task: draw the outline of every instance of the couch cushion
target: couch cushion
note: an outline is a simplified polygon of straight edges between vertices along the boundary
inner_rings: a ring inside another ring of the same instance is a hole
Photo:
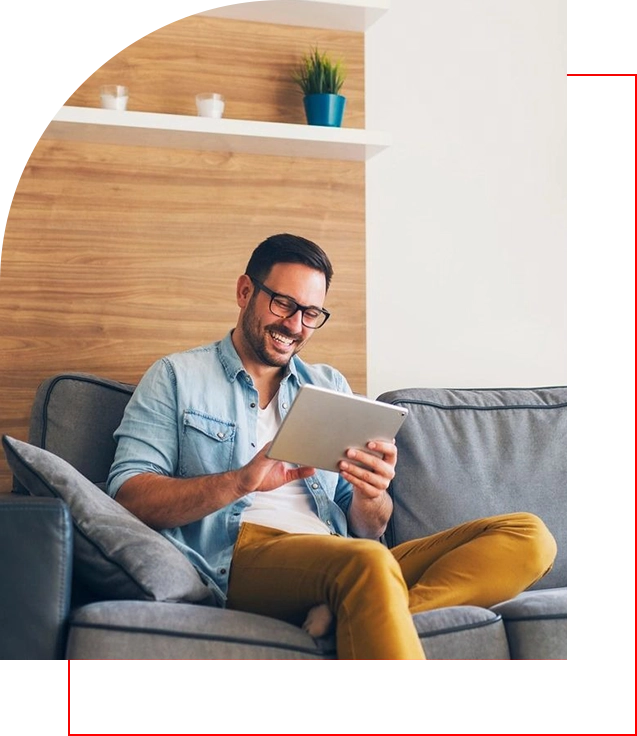
[[[558,589],[526,591],[512,600],[493,606],[493,611],[502,616],[507,633],[512,659],[567,659],[567,588]]]
[[[135,599],[161,601],[190,601],[214,604],[213,594],[184,555],[160,534],[151,529],[85,478],[65,461],[47,451],[4,435],[3,443],[8,462],[20,482],[32,496],[57,497],[65,501],[70,508],[74,531],[74,569],[80,582],[93,591],[95,595],[115,599]]]
[[[455,606],[416,614],[413,618],[427,659],[461,659],[465,660],[480,659],[510,659],[507,637],[501,616],[491,611],[475,606]]]
[[[50,451],[68,462],[93,483],[105,484],[113,460],[116,446],[112,435],[121,422],[124,410],[134,390],[134,386],[88,374],[78,373],[65,373],[56,375],[44,381],[38,388],[32,407],[29,434],[29,443]]]
[[[554,569],[534,587],[546,588],[566,585],[566,387],[531,389],[407,389],[385,393],[378,399],[409,408],[409,414],[397,436],[398,458],[397,474],[390,488],[395,508],[387,533],[387,544],[393,546],[410,539],[434,533],[471,519],[511,512],[525,511],[534,513],[543,519],[557,541],[558,551]]]
[[[298,627],[275,619],[245,612],[169,604],[152,604],[125,601],[94,603],[76,610],[72,616],[67,655],[70,659],[334,659],[336,655],[334,635],[315,640]],[[491,611],[471,606],[458,606],[414,615],[414,622],[428,659],[509,659],[509,649],[501,616]]]
[[[279,620],[250,613],[180,604],[106,601],[82,607],[73,613],[68,642],[67,657],[73,659],[333,659],[335,654],[324,652],[311,637],[300,628]]]

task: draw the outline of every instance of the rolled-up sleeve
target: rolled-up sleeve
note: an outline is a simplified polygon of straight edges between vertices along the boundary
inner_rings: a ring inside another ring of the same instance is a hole
[[[156,362],[145,374],[136,389],[125,411],[122,422],[114,434],[117,445],[114,461],[111,467],[107,483],[108,494],[114,497],[123,483],[136,475],[143,473],[154,473],[172,477],[177,475],[179,451],[179,434],[175,376],[169,361],[165,358]]]

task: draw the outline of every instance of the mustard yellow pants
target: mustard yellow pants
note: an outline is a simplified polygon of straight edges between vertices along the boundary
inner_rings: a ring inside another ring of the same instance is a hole
[[[300,625],[312,606],[325,602],[336,617],[336,644],[338,659],[425,659],[411,614],[448,606],[469,605],[488,607],[513,597],[534,583],[550,570],[556,554],[556,542],[541,520],[532,514],[515,513],[475,520],[421,539],[409,541],[389,550],[377,541],[342,537],[334,535],[295,534],[249,523],[242,524],[234,551],[228,590],[228,607],[269,616]]]

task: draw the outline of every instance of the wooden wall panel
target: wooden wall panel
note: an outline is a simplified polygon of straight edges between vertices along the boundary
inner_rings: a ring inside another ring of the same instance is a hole
[[[253,248],[268,235],[288,231],[318,241],[332,257],[336,274],[327,304],[334,316],[323,330],[318,331],[303,356],[312,362],[328,362],[343,371],[356,391],[365,392],[365,237],[364,164],[359,163],[162,149],[107,146],[46,140],[38,143],[19,183],[7,225],[0,276],[0,431],[25,440],[32,397],[39,382],[57,371],[84,371],[134,383],[156,357],[221,338],[236,321],[235,284]],[[305,29],[265,26],[225,20],[189,18],[151,35],[169,36],[162,47],[154,38],[143,39],[107,64],[129,70],[130,78],[100,70],[71,98],[72,104],[89,104],[94,82],[125,82],[134,90],[154,80],[158,87],[143,100],[143,110],[156,104],[169,112],[184,112],[189,94],[181,99],[165,91],[179,68],[183,70],[182,36],[192,58],[224,58],[222,39],[228,44],[226,54],[235,52],[246,31],[278,48],[272,73],[280,75],[284,48],[299,49]],[[233,79],[237,109],[231,115],[267,119],[285,119],[285,113],[270,92],[252,108],[242,85],[246,68]],[[342,42],[362,50],[361,34],[334,34],[334,45]],[[0,491],[10,489],[10,474],[3,457],[0,466]],[[204,40],[203,27],[221,29]],[[160,98],[173,101],[176,107],[168,110]],[[202,36],[194,45],[193,34]],[[233,64],[241,65],[240,53]]]

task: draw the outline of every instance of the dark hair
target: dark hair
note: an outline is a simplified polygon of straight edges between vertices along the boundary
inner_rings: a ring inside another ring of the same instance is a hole
[[[326,281],[326,291],[328,291],[333,274],[333,269],[329,259],[325,252],[315,243],[299,236],[284,233],[271,236],[258,245],[253,252],[244,272],[260,281],[264,281],[269,274],[272,267],[278,263],[300,263],[323,273]]]

